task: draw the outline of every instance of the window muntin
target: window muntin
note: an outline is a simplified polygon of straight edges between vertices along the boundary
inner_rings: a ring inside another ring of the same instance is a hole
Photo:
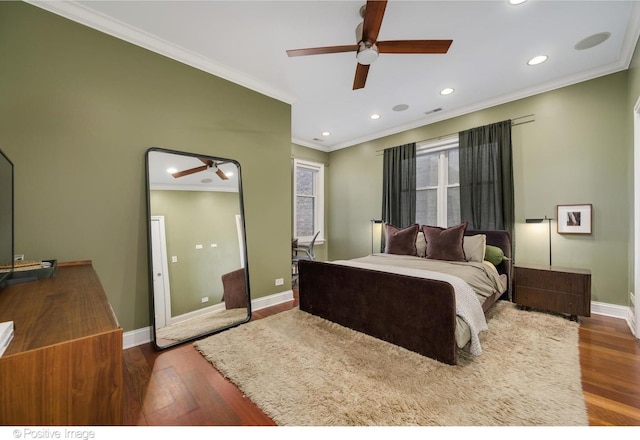
[[[323,213],[324,199],[324,165],[319,163],[295,159],[294,164],[294,237],[298,238],[299,242],[311,241],[316,232],[323,230],[324,212]],[[323,232],[321,232],[317,239],[320,242],[323,238]]]
[[[458,142],[457,138],[427,144],[423,144],[418,147],[416,158],[416,223],[423,225],[428,225],[444,227],[454,226],[460,223],[459,167]]]

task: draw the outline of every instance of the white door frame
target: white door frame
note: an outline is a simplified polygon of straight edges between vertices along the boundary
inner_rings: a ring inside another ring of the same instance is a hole
[[[640,338],[640,299],[638,296],[640,292],[640,97],[634,107],[634,154],[633,165],[634,163],[633,178],[634,182],[633,187],[634,213],[633,217],[634,221],[633,229],[634,233],[634,253],[633,251],[634,267],[633,272],[634,276],[633,291],[629,296],[635,300],[631,303],[630,316],[630,325],[632,332],[636,338]]]
[[[155,324],[157,329],[164,327],[171,324],[171,303],[167,252],[164,216],[151,216],[151,223],[152,255],[151,268],[153,275]]]

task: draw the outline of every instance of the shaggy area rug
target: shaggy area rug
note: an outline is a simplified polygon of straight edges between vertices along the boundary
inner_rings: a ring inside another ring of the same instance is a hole
[[[466,350],[460,350],[458,366],[446,365],[391,344],[351,330],[296,309],[251,322],[199,341],[194,344],[207,360],[238,387],[279,425],[304,426],[569,426],[589,425],[582,391],[578,344],[578,324],[561,317],[519,309],[509,302],[499,301],[488,314],[489,330],[481,334],[482,355],[475,357]]]
[[[158,329],[156,337],[163,339],[180,341],[210,332],[225,326],[240,322],[247,318],[247,308],[235,308],[206,314]]]

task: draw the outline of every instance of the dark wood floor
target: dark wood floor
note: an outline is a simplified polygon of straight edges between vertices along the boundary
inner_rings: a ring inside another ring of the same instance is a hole
[[[157,352],[148,344],[124,350],[124,425],[219,426],[265,426],[274,425],[273,421],[219,373],[189,344],[161,352]],[[590,425],[601,426],[640,426],[640,344],[632,335],[626,323],[620,319],[594,315],[589,318],[582,318],[579,341],[583,388]],[[259,319],[291,308],[297,305],[295,301],[254,312],[252,319]]]

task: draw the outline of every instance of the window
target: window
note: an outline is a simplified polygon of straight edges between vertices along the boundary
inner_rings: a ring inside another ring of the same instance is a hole
[[[294,237],[297,237],[300,242],[311,241],[316,232],[321,231],[316,242],[323,240],[324,202],[324,164],[317,163],[295,159],[294,164]]]
[[[430,225],[444,227],[454,226],[460,223],[459,163],[458,158],[458,137],[418,145],[416,156],[416,223],[423,225]]]

